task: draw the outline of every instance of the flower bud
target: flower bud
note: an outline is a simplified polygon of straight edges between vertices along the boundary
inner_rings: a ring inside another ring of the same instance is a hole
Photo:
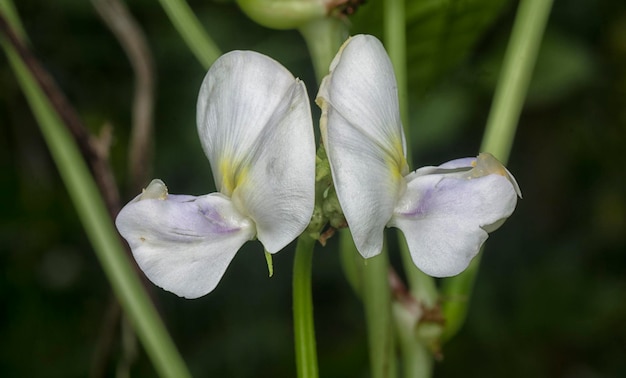
[[[328,13],[329,5],[330,1],[326,0],[237,0],[238,5],[246,15],[259,24],[269,28],[278,29],[295,29],[317,18],[325,17]]]

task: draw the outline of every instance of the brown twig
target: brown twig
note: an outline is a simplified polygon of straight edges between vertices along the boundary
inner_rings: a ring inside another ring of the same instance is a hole
[[[111,136],[111,129],[108,125],[103,128],[99,138],[92,136],[84,126],[76,112],[52,78],[18,35],[11,28],[4,16],[0,12],[0,32],[6,36],[7,40],[20,56],[57,113],[74,138],[90,170],[103,198],[111,219],[115,219],[121,207],[118,188],[108,160],[108,155]],[[117,301],[114,297],[110,303],[104,320],[103,329],[100,333],[99,353],[96,353],[91,372],[92,376],[103,376],[114,340],[111,336],[115,334],[112,330],[118,327],[121,310]],[[135,123],[148,124],[147,128],[143,127],[144,132],[149,136],[152,122],[152,93],[148,96],[148,106],[145,99],[146,95],[142,94],[138,97],[145,98],[137,105],[140,121]],[[148,158],[147,153],[143,153],[145,157],[139,164],[147,165]],[[150,94],[153,88],[151,83],[147,87]],[[140,140],[149,140],[149,137],[140,136]],[[144,88],[141,93],[146,92],[146,85],[140,85]],[[130,252],[126,247],[126,251],[129,256]]]
[[[137,192],[146,184],[150,173],[150,163],[152,155],[152,138],[155,82],[154,65],[151,53],[144,34],[124,3],[118,0],[92,0],[93,5],[104,22],[111,30],[124,50],[129,60],[135,75],[135,89],[133,103],[133,113],[131,140],[129,150],[129,174],[132,192]]]
[[[128,171],[130,186],[130,190],[134,193],[139,192],[148,180],[150,172],[150,163],[152,156],[152,139],[155,85],[154,64],[144,33],[123,2],[116,0],[92,0],[92,4],[105,24],[115,36],[124,50],[133,69],[135,80],[132,114],[132,122],[129,152],[129,167]],[[116,311],[116,322],[106,322],[101,331],[100,338],[102,348],[95,354],[92,372],[94,377],[99,376],[104,376],[103,362],[107,361],[110,356],[113,345],[113,341],[107,335],[120,324],[119,319],[121,312]],[[134,361],[135,353],[127,346],[136,344],[136,340],[130,327],[121,327],[122,339],[131,342],[122,343],[125,358],[121,359],[118,369],[128,370]],[[109,307],[115,308],[119,307],[119,303],[111,300]]]
[[[4,17],[0,12],[0,30],[24,62],[40,87],[44,92],[55,110],[75,139],[79,148],[89,167],[105,202],[109,215],[114,219],[120,208],[119,194],[114,176],[105,155],[100,152],[104,149],[97,146],[93,137],[89,133],[82,123],[79,117],[51,76],[44,68],[22,40],[11,28]]]

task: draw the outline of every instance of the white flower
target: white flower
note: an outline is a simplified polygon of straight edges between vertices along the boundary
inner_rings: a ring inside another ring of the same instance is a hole
[[[366,259],[381,253],[384,227],[397,227],[405,234],[414,264],[428,275],[440,277],[455,275],[464,270],[492,231],[499,227],[515,208],[519,189],[511,174],[490,154],[482,154],[475,158],[454,160],[437,167],[424,167],[410,174],[405,156],[406,146],[399,112],[397,87],[392,65],[381,43],[374,36],[359,35],[348,40],[342,47],[330,66],[330,73],[323,81],[316,101],[322,110],[321,129],[338,198],[358,250]]]
[[[277,62],[261,54],[244,51],[236,51],[224,55],[214,63],[203,81],[197,105],[197,126],[203,148],[210,162],[218,192],[197,197],[185,195],[169,195],[162,181],[154,180],[145,190],[122,209],[116,220],[117,229],[128,242],[139,266],[154,284],[185,298],[196,298],[213,291],[236,253],[245,242],[257,237],[269,253],[276,253],[302,233],[309,223],[314,206],[315,146],[309,102],[304,84]]]

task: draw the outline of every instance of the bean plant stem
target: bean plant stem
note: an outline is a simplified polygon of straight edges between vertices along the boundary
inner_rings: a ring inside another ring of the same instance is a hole
[[[520,114],[525,98],[553,1],[549,0],[525,0],[519,2],[518,10],[504,60],[482,143],[480,151],[489,152],[505,164],[508,160],[511,150]],[[442,289],[443,296],[447,299],[443,306],[443,311],[446,321],[446,326],[443,337],[445,341],[457,333],[465,320],[468,309],[472,289],[479,267],[480,260],[477,256],[466,271],[459,275],[445,280]]]
[[[202,25],[185,0],[159,0],[171,21],[189,48],[204,68],[208,70],[215,60],[217,60],[222,53],[217,45],[206,32],[203,28]]]
[[[96,254],[121,304],[143,344],[157,371],[162,377],[189,377],[190,375],[182,359],[168,334],[148,296],[145,292],[124,251],[120,240],[107,211],[99,191],[72,137],[23,61],[8,41],[1,39],[10,64],[29,103],[71,198]],[[18,24],[19,20],[9,20],[9,24]],[[0,10],[4,9],[6,0],[2,0]]]
[[[294,330],[297,376],[300,378],[314,378],[318,377],[318,373],[317,358],[312,295],[312,264],[314,247],[316,241],[307,235],[303,235],[298,238],[294,261],[293,276],[293,308]]]

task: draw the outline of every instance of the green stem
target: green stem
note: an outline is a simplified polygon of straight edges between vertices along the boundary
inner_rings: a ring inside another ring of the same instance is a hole
[[[367,324],[371,377],[376,378],[387,378],[396,376],[394,335],[393,320],[391,310],[391,293],[388,276],[389,266],[386,245],[378,256],[363,260],[363,285],[362,296],[365,308],[365,313]]]
[[[442,306],[442,310],[445,321],[446,320],[442,338],[444,342],[456,335],[462,326],[466,318],[469,307],[469,302],[477,275],[483,250],[473,260],[465,271],[457,276],[443,280],[442,287],[442,296],[444,300]]]
[[[348,33],[346,24],[342,21],[336,18],[330,17],[325,17],[311,21],[299,28],[299,30],[303,37],[306,43],[310,53],[318,83],[328,74],[330,63],[347,37]]]
[[[315,335],[314,330],[313,308],[311,290],[311,273],[312,257],[315,240],[303,234],[298,240],[294,265],[293,290],[295,336],[296,350],[296,357],[298,377],[317,377],[318,373]],[[331,62],[347,35],[346,25],[338,19],[327,17],[312,20],[299,28],[309,50],[318,83],[322,80],[327,73]]]
[[[398,85],[398,93],[400,112],[406,140],[410,142],[410,124],[408,108],[408,85],[407,74],[406,41],[405,4],[404,0],[389,0],[384,2],[385,44],[394,68]],[[411,259],[409,250],[405,240],[399,231],[398,236],[403,265],[413,296],[424,305],[430,307],[434,306],[438,297],[437,289],[432,277],[426,275],[417,268]],[[411,165],[412,159],[411,145],[407,144],[407,160]]]
[[[495,92],[494,99],[481,146],[481,152],[489,152],[505,164],[508,160],[520,115],[531,79],[536,60],[553,1],[549,0],[525,0],[520,2],[516,18],[504,60],[500,78]]]
[[[384,2],[385,44],[393,64],[398,84],[398,93],[400,112],[406,140],[410,141],[410,124],[408,108],[408,91],[406,45],[405,0],[389,0]],[[429,377],[432,373],[432,355],[428,349],[415,335],[415,323],[420,319],[411,319],[403,318],[401,305],[396,303],[394,309],[399,346],[402,355],[403,373],[405,377]],[[425,274],[415,266],[412,260],[408,246],[402,232],[397,232],[403,266],[405,271],[412,296],[425,308],[432,308],[436,305],[438,298],[438,292],[433,278]],[[411,165],[412,161],[411,143],[407,145],[407,160]]]
[[[217,45],[204,30],[200,22],[187,3],[183,0],[159,0],[170,19],[192,52],[204,68],[207,70],[222,53]]]
[[[95,252],[124,310],[129,317],[158,373],[165,377],[189,377],[189,373],[135,273],[124,251],[117,233],[110,219],[101,196],[71,136],[23,61],[11,45],[3,39],[2,44],[21,87],[39,124],[42,133],[69,193]],[[20,22],[16,19],[10,19],[12,25]],[[4,15],[8,17],[14,17],[10,14]],[[2,2],[3,10],[6,3]]]
[[[312,290],[311,280],[313,251],[315,244],[315,240],[308,236],[303,235],[298,238],[294,261],[293,278],[293,309],[297,376],[301,378],[316,378],[318,374],[316,343],[314,325]]]
[[[398,342],[402,357],[402,373],[405,378],[414,378],[429,377],[432,375],[433,363],[432,353],[425,344],[416,337],[416,326],[418,319],[400,303],[396,302],[393,305],[393,311],[396,327],[396,333],[398,336]]]
[[[398,241],[403,265],[406,275],[411,294],[422,306],[430,309],[434,308],[438,301],[439,295],[434,279],[430,276],[427,275],[417,268],[412,259],[410,253],[408,246],[402,232],[398,231]]]
[[[383,2],[384,10],[383,9],[384,21],[384,42],[393,65],[398,87],[398,94],[401,119],[404,127],[405,137],[407,141],[411,140],[408,107],[408,91],[407,70],[406,47],[405,0],[387,0]],[[412,161],[411,146],[407,144],[407,160],[410,165]]]
[[[521,110],[526,96],[528,87],[552,4],[552,0],[526,0],[520,1],[516,17],[493,102],[480,151],[491,153],[504,163],[508,160]],[[477,257],[467,270],[458,276],[444,280],[443,295],[450,300],[444,303],[443,310],[446,321],[446,328],[444,332],[444,340],[451,338],[460,328],[465,319],[472,288],[480,265]]]

